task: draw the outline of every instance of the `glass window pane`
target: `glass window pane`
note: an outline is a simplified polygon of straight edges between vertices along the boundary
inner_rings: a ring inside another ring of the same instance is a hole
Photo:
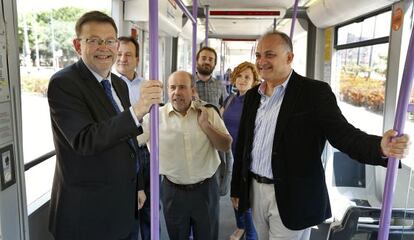
[[[389,36],[390,32],[391,20],[391,13],[392,12],[388,11],[377,16],[376,19],[375,30],[374,34],[374,38],[378,38],[382,37]]]
[[[350,43],[357,42],[360,40],[361,28],[361,24],[357,23],[353,23],[345,26],[338,29],[338,39],[337,44],[340,45]]]
[[[81,1],[77,0],[71,1],[56,0],[52,2],[48,1],[17,0],[18,28],[18,35],[19,49],[22,108],[23,148],[24,162],[26,163],[47,153],[54,149],[48,103],[46,95],[50,77],[59,70],[77,61],[78,57],[73,48],[72,40],[75,36],[75,22],[84,13],[91,10],[99,10],[111,14],[111,0]],[[26,192],[29,209],[32,203],[45,196],[50,191],[54,170],[55,159],[53,158],[32,168],[25,173],[26,181]]]
[[[335,84],[337,86],[336,93],[339,97],[339,105],[343,113],[350,123],[367,132],[373,134],[382,135],[383,113],[384,102],[387,60],[388,54],[388,43],[364,47],[342,50],[338,51],[337,71],[339,74]]]
[[[149,37],[149,33],[145,31],[143,33],[144,37],[143,41],[144,41],[142,45],[144,49],[143,50],[143,76],[145,79],[149,79],[149,70],[150,54]]]
[[[178,40],[178,45],[177,54],[178,54],[177,58],[177,62],[178,70],[184,70],[190,72],[192,71],[192,52],[191,50],[192,48],[190,40],[179,37]]]
[[[411,141],[412,142],[414,142],[414,112],[409,112],[407,115],[407,120],[405,124],[405,127],[404,132],[410,135]],[[409,166],[412,169],[414,169],[414,160],[413,162],[414,156],[414,144],[411,144],[409,152],[409,154],[406,158],[402,159],[402,162]],[[414,88],[411,93],[410,102],[411,103],[414,109]]]
[[[213,72],[213,76],[217,79],[221,79],[221,74],[226,70],[225,67],[229,65],[229,59],[224,56],[228,56],[225,47],[226,46],[225,42],[220,39],[209,39],[209,47],[214,48],[217,54],[217,59],[216,66]]]
[[[343,26],[343,27],[338,28],[338,33],[337,44],[340,45],[359,42],[373,39],[378,38],[389,36],[390,28],[391,14],[390,10],[386,12],[366,19],[361,22],[357,22]]]
[[[359,40],[362,41],[368,40],[373,38],[374,35],[375,25],[376,16],[373,17],[365,19],[362,23],[362,27],[361,36]]]

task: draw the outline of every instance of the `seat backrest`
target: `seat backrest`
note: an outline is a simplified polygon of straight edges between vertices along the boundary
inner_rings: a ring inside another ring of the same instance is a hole
[[[381,212],[381,209],[377,208],[357,206],[354,206],[347,209],[345,215],[340,223],[332,223],[328,232],[327,240],[350,240],[357,233],[368,233],[371,235],[376,235],[379,229],[379,220]],[[393,209],[392,212],[391,218],[392,225],[390,229],[390,235],[397,236],[407,235],[414,236],[414,221],[398,221],[401,220],[414,220],[414,209]],[[369,218],[370,222],[362,222],[359,218]]]

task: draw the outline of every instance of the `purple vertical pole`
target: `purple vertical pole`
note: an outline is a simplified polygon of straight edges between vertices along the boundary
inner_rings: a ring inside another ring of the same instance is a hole
[[[398,101],[397,106],[397,110],[393,129],[398,132],[399,136],[403,132],[405,124],[407,111],[408,111],[409,100],[414,76],[414,70],[413,66],[414,62],[414,33],[413,29],[411,34],[402,80],[400,88]],[[387,169],[381,214],[380,221],[380,227],[378,236],[378,240],[388,240],[393,200],[393,195],[394,195],[397,176],[397,171],[399,163],[398,159],[394,158],[389,158],[388,160]]]
[[[197,24],[198,6],[198,0],[193,0],[192,13],[195,20],[193,23],[192,46],[192,74],[195,75],[196,73],[196,61],[197,43]]]
[[[295,0],[294,7],[293,15],[292,16],[292,20],[290,32],[290,38],[293,39],[295,24],[297,16],[298,6],[299,0]]]
[[[197,43],[197,25],[198,7],[198,0],[193,0],[192,13],[194,19],[195,21],[191,24],[193,24],[192,45],[192,73],[194,77],[196,73],[196,61]],[[190,235],[189,240],[192,240],[193,238],[193,227],[191,227],[191,231]]]
[[[222,41],[220,47],[220,58],[221,62],[220,67],[220,73],[221,79],[224,79],[224,68],[225,62],[226,50],[225,43],[226,42]]]
[[[151,202],[150,206],[151,218],[151,239],[159,240],[159,144],[159,114],[158,105],[152,105],[150,113],[150,131],[151,135],[150,144],[150,182]],[[149,0],[149,39],[150,53],[149,76],[151,80],[159,80],[158,71],[158,0]]]
[[[175,1],[184,14],[188,17],[190,21],[194,23],[196,21],[192,14],[187,8],[181,0],[175,0]]]
[[[209,47],[208,46],[209,44],[208,45],[209,29],[209,5],[206,5],[205,8],[205,46]]]

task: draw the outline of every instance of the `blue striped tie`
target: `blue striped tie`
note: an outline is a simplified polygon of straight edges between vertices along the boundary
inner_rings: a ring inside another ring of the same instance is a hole
[[[112,104],[116,112],[119,113],[121,112],[112,94],[111,83],[106,79],[105,79],[101,81],[101,83],[104,89],[105,93]],[[139,169],[138,156],[138,150],[135,145],[132,139],[129,139],[128,142],[132,147],[134,150],[136,158],[136,171],[137,173]]]

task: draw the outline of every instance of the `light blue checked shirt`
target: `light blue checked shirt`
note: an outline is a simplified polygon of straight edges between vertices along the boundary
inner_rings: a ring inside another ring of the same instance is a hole
[[[271,160],[273,143],[276,129],[276,125],[280,109],[285,93],[286,87],[293,71],[291,71],[286,81],[274,89],[272,96],[266,96],[264,90],[266,86],[266,82],[263,82],[259,88],[258,91],[261,96],[260,105],[257,111],[255,122],[254,136],[252,154],[251,171],[256,174],[271,179],[273,179]]]
[[[226,98],[227,98],[228,94],[221,80],[218,80],[212,77],[207,81],[203,81],[199,79],[198,80],[197,74],[194,78],[196,89],[200,99],[206,102],[214,105],[218,108],[220,108]]]

